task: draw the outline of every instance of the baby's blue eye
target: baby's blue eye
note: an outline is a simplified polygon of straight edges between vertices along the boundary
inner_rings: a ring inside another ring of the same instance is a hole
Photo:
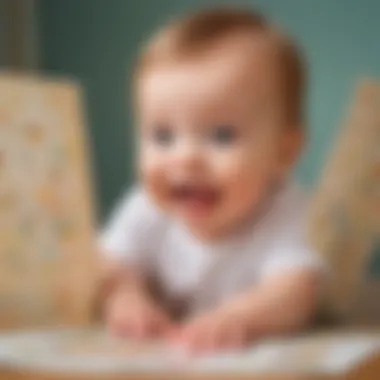
[[[238,136],[237,135],[236,129],[231,125],[221,125],[214,128],[211,134],[211,137],[212,141],[218,144],[223,145],[228,145],[234,143]]]
[[[175,135],[173,131],[170,127],[164,126],[159,126],[154,129],[154,130],[152,134],[152,139],[153,137],[154,142],[162,146],[169,146],[173,143],[175,139]]]

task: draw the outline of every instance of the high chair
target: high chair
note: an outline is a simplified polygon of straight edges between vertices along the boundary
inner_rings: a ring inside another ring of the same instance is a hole
[[[323,300],[323,315],[339,322],[334,328],[324,328],[290,337],[280,337],[257,343],[244,352],[197,359],[185,359],[179,351],[160,342],[141,343],[111,339],[100,327],[93,326],[92,312],[96,282],[96,261],[94,246],[94,207],[91,190],[91,174],[82,107],[83,103],[80,87],[74,82],[5,74],[0,77],[0,326],[0,380],[57,380],[204,379],[310,380],[315,379],[378,380],[380,376],[380,327],[370,326],[358,301],[366,301],[367,306],[376,303],[375,299],[357,296],[371,252],[373,237],[379,232],[380,220],[380,167],[378,149],[380,138],[380,86],[371,80],[360,84],[340,137],[328,160],[310,212],[310,238],[313,246],[331,265]],[[374,284],[371,297],[380,297],[380,286]]]

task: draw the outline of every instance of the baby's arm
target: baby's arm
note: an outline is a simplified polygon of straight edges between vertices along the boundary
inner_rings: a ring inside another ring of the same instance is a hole
[[[113,261],[105,261],[102,265],[102,270],[103,274],[101,280],[103,301],[107,326],[112,333],[122,336],[129,336],[141,338],[155,335],[163,333],[169,328],[169,320],[161,308],[154,302],[146,288],[144,276],[137,270],[131,266],[127,266]]]
[[[120,262],[120,261],[108,258],[111,256],[109,252],[103,253],[102,251],[99,255],[97,300],[99,305],[104,306],[107,300],[112,294],[120,289],[128,289],[129,292],[133,290],[137,293],[145,294],[143,277],[135,270],[132,267]]]
[[[126,288],[141,293],[145,293],[143,277],[138,271],[127,265],[113,259],[107,258],[113,255],[106,253],[99,253],[99,269],[98,271],[99,295],[101,299],[105,299],[118,288]]]
[[[252,340],[276,334],[285,334],[305,328],[312,322],[314,315],[319,304],[320,292],[329,270],[322,258],[310,249],[302,234],[302,228],[297,225],[290,224],[283,233],[276,236],[276,243],[272,250],[267,251],[259,266],[253,259],[251,267],[245,265],[245,271],[252,269],[252,278],[256,280],[252,287],[228,300],[216,310],[195,320],[185,327],[185,342],[195,349],[199,347],[216,348],[222,348],[232,346],[243,346]]]
[[[242,314],[247,321],[247,332],[250,338],[254,338],[266,335],[282,333],[286,333],[304,328],[312,321],[318,304],[320,284],[320,274],[314,270],[301,268],[274,275],[264,280],[257,287],[237,297],[225,305],[224,309],[226,313],[242,310]]]
[[[256,339],[276,334],[285,334],[302,329],[310,323],[317,307],[320,282],[320,274],[314,270],[305,268],[288,271],[274,275],[262,281],[262,283],[228,301],[219,308],[204,315],[197,317],[184,327],[179,337],[180,341],[192,350],[199,351],[241,347]]]
[[[150,203],[143,193],[136,191],[126,197],[115,211],[100,240],[99,295],[105,314],[107,325],[114,333],[125,335],[142,336],[151,335],[163,331],[167,325],[167,319],[163,312],[152,300],[146,286],[146,278],[150,260],[154,259],[153,255],[154,237],[158,232],[157,228],[160,224],[160,217],[152,207]]]

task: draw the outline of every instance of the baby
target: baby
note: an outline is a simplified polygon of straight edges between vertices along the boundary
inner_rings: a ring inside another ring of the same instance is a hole
[[[164,336],[192,350],[201,351],[242,347],[253,339],[300,330],[310,323],[316,310],[325,265],[306,243],[304,233],[308,200],[290,178],[290,172],[300,154],[304,132],[303,117],[304,77],[302,61],[295,46],[262,17],[250,11],[223,8],[202,11],[171,24],[158,34],[144,50],[136,70],[135,102],[138,126],[140,184],[121,201],[101,239],[102,257],[106,260],[103,268],[108,291],[105,306],[108,327],[116,333],[140,338]]]

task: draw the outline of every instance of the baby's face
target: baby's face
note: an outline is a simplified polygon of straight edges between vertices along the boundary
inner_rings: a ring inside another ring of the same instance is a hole
[[[282,156],[287,138],[286,127],[282,121],[282,104],[275,62],[264,47],[245,49],[236,45],[209,54],[206,58],[164,67],[151,68],[141,79],[139,95],[140,149],[139,165],[142,182],[158,205],[183,222],[195,233],[206,239],[220,238],[237,227],[251,216],[259,202],[263,199],[271,183],[283,175],[287,167]]]

